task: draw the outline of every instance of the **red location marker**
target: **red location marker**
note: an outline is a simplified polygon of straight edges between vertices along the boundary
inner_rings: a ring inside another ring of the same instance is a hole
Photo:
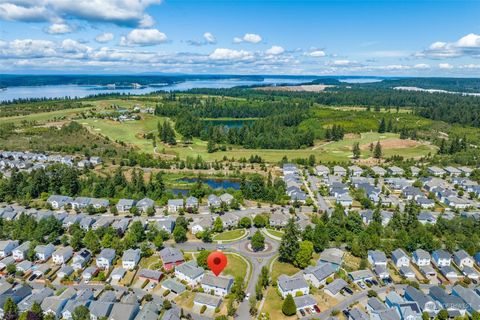
[[[215,252],[210,253],[207,259],[207,263],[211,271],[217,276],[221,273],[226,266],[228,261],[227,262],[227,258],[222,252],[218,251],[213,251]]]

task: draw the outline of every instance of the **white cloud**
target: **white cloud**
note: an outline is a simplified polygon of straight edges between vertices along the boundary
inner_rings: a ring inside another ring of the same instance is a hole
[[[247,33],[242,37],[234,37],[233,42],[236,43],[246,42],[256,44],[262,41],[262,37],[260,35],[251,33]]]
[[[334,60],[332,64],[336,66],[349,66],[357,63],[354,61],[352,61],[344,59],[342,60]]]
[[[311,57],[325,57],[326,55],[326,53],[322,50],[316,50],[309,52],[307,55]]]
[[[28,21],[33,22],[48,21],[50,17],[50,13],[48,11],[45,6],[40,5],[36,6],[32,4],[28,6],[23,6],[19,3],[14,3],[17,1],[1,1],[4,3],[0,3],[0,19],[6,20],[19,21]]]
[[[453,42],[448,42],[438,41],[431,44],[427,49],[422,52],[416,54],[417,56],[424,57],[440,59],[441,58],[450,58],[464,56],[480,57],[480,35],[470,33]]]
[[[63,18],[71,18],[83,20],[91,22],[109,22],[124,26],[135,26],[148,27],[153,25],[154,21],[152,17],[144,12],[148,7],[153,5],[160,4],[162,0],[77,0],[73,1],[69,0],[3,0],[0,4],[0,18],[5,20],[26,21],[54,21]]]
[[[216,44],[217,42],[215,37],[212,33],[208,32],[205,32],[203,35],[203,40],[188,40],[187,43],[193,46],[202,46],[212,44]]]
[[[45,31],[50,34],[63,34],[70,33],[73,31],[70,25],[67,24],[62,22],[63,23],[55,23],[49,26]]]
[[[438,67],[441,69],[453,69],[453,66],[451,64],[447,63],[442,63],[438,64]]]
[[[430,65],[422,63],[414,65],[414,68],[417,69],[429,69],[430,67]]]
[[[280,46],[272,46],[272,47],[264,52],[268,55],[279,55],[285,52],[284,48]]]
[[[110,41],[114,39],[114,35],[111,33],[107,33],[100,34],[97,36],[96,36],[95,40],[100,43],[105,43]]]
[[[213,34],[209,32],[205,32],[203,35],[204,39],[205,39],[206,43],[210,44],[214,44],[216,43],[216,39],[214,35]]]
[[[250,52],[242,50],[235,50],[224,48],[216,48],[214,52],[209,55],[210,58],[214,60],[240,60],[249,59],[253,57],[253,56]]]
[[[151,46],[161,44],[167,41],[167,36],[163,33],[156,29],[134,29],[126,36],[121,37],[120,44],[122,46]]]

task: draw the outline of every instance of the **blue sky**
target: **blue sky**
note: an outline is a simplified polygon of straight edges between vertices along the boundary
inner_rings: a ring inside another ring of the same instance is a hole
[[[191,0],[0,0],[0,73],[125,73],[156,72],[173,73],[268,74],[364,75],[458,76],[480,76],[480,1],[413,1],[379,0],[375,1],[347,0],[325,1],[289,1],[219,0],[213,1]]]

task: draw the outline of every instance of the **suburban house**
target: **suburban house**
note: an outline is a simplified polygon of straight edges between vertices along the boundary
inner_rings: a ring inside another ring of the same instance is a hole
[[[187,198],[185,203],[185,207],[187,210],[191,210],[199,207],[199,202],[197,198],[192,196],[191,196]]]
[[[35,257],[40,261],[47,261],[52,255],[55,250],[55,246],[52,244],[50,243],[46,245],[39,245],[35,247]]]
[[[217,296],[223,296],[227,295],[230,291],[234,281],[232,277],[216,276],[211,273],[206,273],[203,277],[201,281],[201,287],[203,288],[204,292],[211,293]]]
[[[199,292],[195,294],[194,303],[195,306],[199,307],[199,310],[204,306],[209,310],[213,311],[218,308],[221,304],[222,300],[220,297],[218,297],[208,294]]]
[[[185,281],[189,285],[193,287],[194,286],[200,283],[204,275],[204,269],[198,266],[195,260],[191,260],[175,267],[175,277],[182,281]]]
[[[306,268],[303,272],[305,280],[309,281],[313,286],[318,287],[325,285],[328,278],[334,275],[335,269],[328,263],[323,263],[325,264],[320,264],[316,266],[310,266]]]
[[[414,251],[412,255],[412,261],[418,266],[425,266],[430,265],[431,261],[431,257],[429,253],[426,251],[422,249],[418,249]]]
[[[183,199],[169,199],[168,202],[167,209],[169,213],[175,213],[182,209],[184,205],[184,203]]]
[[[179,249],[171,247],[164,247],[159,253],[159,254],[161,258],[165,269],[169,270],[176,266],[181,264],[184,262],[184,258],[182,253]]]
[[[66,205],[72,202],[73,200],[71,197],[59,195],[51,195],[47,200],[47,202],[51,207],[52,208],[57,210],[62,208]]]
[[[337,176],[343,177],[346,176],[347,171],[346,170],[346,169],[340,166],[336,165],[337,166],[334,166],[333,170],[333,174]]]
[[[113,320],[133,320],[139,311],[139,307],[138,303],[129,304],[125,303],[114,303],[108,319]]]
[[[12,251],[12,255],[15,260],[18,261],[24,260],[26,258],[26,254],[30,247],[30,242],[28,241],[26,241]]]
[[[156,270],[144,269],[140,269],[137,274],[139,278],[140,279],[144,280],[148,280],[155,283],[159,283],[163,276],[163,273],[160,271]]]
[[[290,277],[283,274],[279,276],[277,281],[278,289],[282,297],[285,299],[288,294],[293,295],[291,296],[296,296],[298,292],[304,295],[309,294],[310,290],[309,285],[303,277],[299,276],[295,276]]]
[[[219,197],[213,194],[212,194],[208,196],[207,201],[207,205],[212,208],[215,208],[220,207],[221,203],[221,201]]]
[[[105,248],[101,250],[101,252],[97,255],[96,260],[96,264],[98,268],[102,269],[106,269],[110,268],[116,255],[115,250],[110,248]]]
[[[152,199],[148,198],[144,198],[142,199],[136,203],[136,206],[140,211],[145,213],[146,212],[150,209],[148,208],[154,208],[155,204],[155,203]]]
[[[137,265],[141,257],[141,250],[139,249],[129,249],[125,251],[124,252],[122,258],[122,267],[127,270],[133,270]]]
[[[464,250],[458,250],[460,251],[456,251],[453,255],[453,261],[458,268],[462,270],[465,266],[472,267],[474,266],[474,261],[472,257]]]
[[[75,270],[79,270],[86,266],[87,264],[91,259],[91,253],[86,249],[81,249],[79,252],[75,253],[74,258],[73,256],[72,266]]]
[[[333,297],[337,297],[341,292],[344,288],[348,286],[348,283],[344,280],[340,278],[336,279],[325,287],[323,291]]]
[[[377,250],[368,250],[368,260],[369,262],[372,266],[376,266],[380,265],[386,267],[387,263],[387,258],[384,252]]]
[[[63,247],[58,249],[53,253],[52,258],[54,263],[58,265],[61,265],[66,263],[73,255],[73,248],[69,246],[65,247]]]
[[[293,297],[297,310],[309,308],[307,309],[313,309],[314,307],[317,303],[316,299],[311,295],[309,294],[306,295],[298,296]]]
[[[452,266],[444,266],[439,268],[440,273],[448,280],[453,283],[457,281],[459,279],[459,275],[456,271]]]
[[[427,168],[428,173],[430,173],[430,174],[438,177],[439,176],[444,176],[442,175],[446,174],[445,170],[436,166],[432,166]]]
[[[117,211],[120,213],[126,213],[130,211],[136,204],[136,201],[132,199],[120,199],[117,204],[116,207]]]
[[[372,167],[371,168],[371,169],[375,175],[377,175],[381,177],[386,176],[384,175],[388,172],[385,169],[379,166],[374,166]]]
[[[339,270],[343,262],[344,251],[340,249],[336,248],[328,248],[321,252],[319,260],[317,261],[317,265],[323,263],[328,263],[332,266],[335,271]]]
[[[453,295],[448,295],[445,290],[437,286],[432,286],[429,291],[429,294],[437,304],[439,307],[439,309],[445,309],[449,312],[449,316],[453,316],[454,317],[460,315],[462,316],[465,315],[467,307],[465,302],[457,296]]]
[[[0,259],[4,258],[11,255],[13,251],[17,246],[18,248],[19,242],[16,240],[7,240],[3,241],[0,241]]]
[[[414,280],[416,276],[414,271],[413,270],[411,266],[401,266],[400,265],[399,270],[400,275],[407,279]]]
[[[351,166],[348,167],[348,168],[351,177],[360,177],[362,175],[363,171],[359,166],[353,165]]]
[[[465,303],[466,304],[468,313],[472,315],[475,313],[480,311],[480,296],[476,294],[473,290],[459,285],[455,285],[452,289],[452,295],[456,296],[462,299]]]
[[[450,266],[451,262],[451,254],[446,251],[442,249],[441,249],[434,251],[432,254],[432,262],[438,267]]]
[[[460,176],[462,173],[462,171],[457,168],[456,168],[452,166],[448,166],[444,168],[445,172],[450,176]]]
[[[156,220],[155,225],[156,228],[160,231],[165,231],[169,233],[172,233],[174,229],[175,225],[175,219],[174,219],[170,217],[165,217],[167,218],[164,218]]]
[[[404,174],[404,170],[401,168],[397,166],[391,166],[387,168],[387,171],[390,175],[395,176],[403,176]]]
[[[324,177],[326,177],[328,176],[330,172],[329,168],[323,165],[319,165],[315,167],[315,169],[316,175]]]
[[[393,251],[392,254],[391,258],[396,267],[399,268],[403,266],[409,266],[410,262],[408,255],[401,249],[397,249]]]

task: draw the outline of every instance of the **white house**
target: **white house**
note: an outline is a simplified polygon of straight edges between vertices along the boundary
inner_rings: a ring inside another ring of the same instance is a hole
[[[441,250],[437,250],[432,253],[432,260],[435,265],[439,268],[441,267],[450,266],[451,262],[451,255],[447,251],[440,249]]]
[[[52,244],[48,244],[46,245],[37,245],[35,248],[35,255],[37,260],[42,261],[47,261],[52,255],[55,249],[55,246]]]
[[[299,276],[294,276],[290,277],[282,274],[278,277],[277,284],[278,289],[282,297],[285,298],[289,294],[295,297],[299,291],[303,295],[309,294],[309,289],[310,291],[309,285],[303,277]]]
[[[4,258],[12,254],[13,250],[19,245],[19,242],[15,240],[7,240],[5,241],[0,241],[0,259]]]
[[[331,264],[327,263],[322,263],[316,266],[311,266],[307,267],[304,271],[304,278],[317,288],[323,285],[325,285],[328,278],[334,275],[335,271]]]
[[[25,259],[25,256],[30,247],[30,242],[28,241],[26,241],[19,246],[15,248],[12,252],[13,257],[16,261],[20,261]]]
[[[73,255],[73,248],[69,246],[65,247],[63,247],[58,249],[53,253],[52,258],[54,263],[58,265],[61,265],[66,263]]]
[[[403,266],[409,267],[410,261],[408,255],[401,249],[397,249],[392,252],[392,254],[391,259],[397,268],[401,268]]]
[[[115,250],[110,248],[104,248],[96,258],[96,263],[97,267],[102,269],[106,269],[110,268],[115,257]]]
[[[373,266],[377,266],[380,265],[386,267],[387,263],[387,259],[385,253],[381,251],[377,250],[368,250],[368,259],[369,263]]]
[[[91,257],[91,253],[86,249],[82,249],[74,255],[72,263],[72,266],[76,271],[81,269],[90,261]]]
[[[195,260],[191,260],[175,267],[175,277],[181,281],[185,281],[189,285],[193,287],[201,282],[203,278],[204,274],[204,269],[198,266]]]
[[[170,213],[174,213],[178,212],[181,208],[183,208],[184,203],[183,199],[172,199],[168,200],[168,212]]]
[[[141,250],[139,249],[129,249],[125,251],[124,252],[122,258],[122,266],[123,268],[128,270],[132,270],[135,268],[139,261],[141,256]]]
[[[203,277],[201,281],[201,287],[203,288],[204,292],[211,293],[217,296],[225,296],[230,292],[233,285],[233,277],[215,276],[210,273],[206,273]]]
[[[431,258],[430,254],[426,251],[422,249],[418,249],[414,251],[412,255],[412,261],[418,266],[429,266],[431,262]]]
[[[474,261],[472,257],[464,250],[458,250],[460,251],[456,251],[453,255],[453,260],[456,266],[462,270],[465,266],[467,266],[473,268],[474,264]]]

